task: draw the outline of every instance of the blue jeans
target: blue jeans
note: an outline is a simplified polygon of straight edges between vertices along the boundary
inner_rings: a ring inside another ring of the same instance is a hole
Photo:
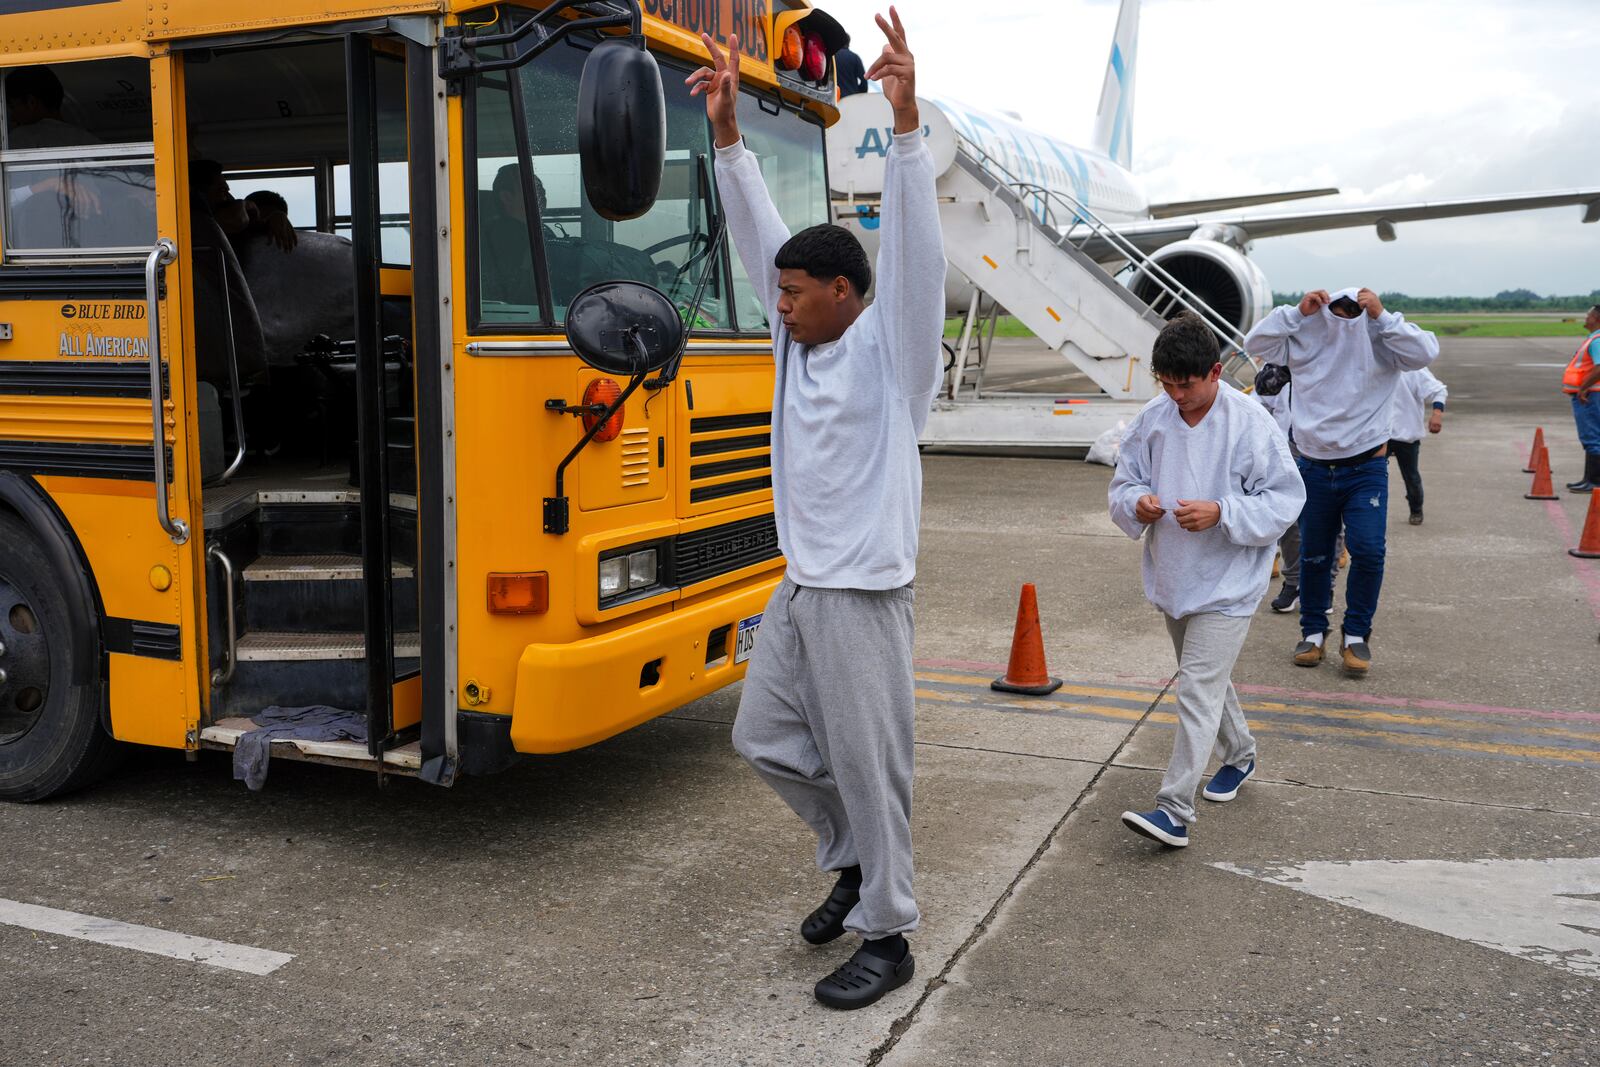
[[[1386,455],[1348,467],[1329,467],[1300,457],[1297,462],[1308,495],[1300,519],[1301,549],[1301,625],[1304,636],[1327,632],[1332,601],[1336,541],[1342,525],[1351,559],[1346,592],[1347,600],[1343,631],[1352,637],[1369,638],[1382,584],[1386,549],[1389,462]]]
[[[1573,395],[1572,404],[1579,439],[1585,453],[1591,455],[1600,455],[1600,393],[1591,393],[1586,404]]]

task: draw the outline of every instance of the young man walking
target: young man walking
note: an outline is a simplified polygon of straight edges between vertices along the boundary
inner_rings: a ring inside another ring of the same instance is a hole
[[[875,301],[864,304],[872,269],[858,240],[843,228],[822,224],[790,236],[765,186],[759,161],[742,145],[738,126],[739,48],[734,38],[725,55],[709,37],[703,38],[715,64],[689,76],[693,94],[703,94],[715,137],[717,183],[736,250],[771,320],[776,378],[772,417],[773,510],[788,571],[766,610],[733,731],[735,748],[817,834],[817,865],[838,878],[827,898],[800,924],[801,937],[817,946],[854,932],[864,940],[854,955],[815,986],[817,1000],[842,1010],[867,1006],[911,979],[915,964],[905,935],[917,927],[910,820],[914,751],[913,594],[920,511],[921,471],[917,443],[941,375],[945,268],[931,154],[923,142],[914,85],[914,62],[894,8],[877,20],[889,43],[868,72],[893,107],[895,133],[885,172]]]
[[[1434,434],[1441,433],[1448,394],[1447,387],[1427,368],[1404,373],[1395,391],[1389,452],[1397,461],[1404,483],[1409,512],[1409,525],[1422,525],[1424,493],[1419,463],[1421,442],[1425,432]]]
[[[1300,522],[1302,640],[1292,653],[1295,665],[1314,668],[1324,659],[1332,600],[1335,542],[1342,526],[1351,557],[1341,653],[1345,671],[1363,677],[1371,667],[1370,637],[1381,589],[1385,558],[1388,490],[1388,445],[1393,394],[1403,372],[1428,366],[1438,356],[1437,338],[1384,308],[1376,292],[1366,288],[1307,292],[1299,305],[1278,306],[1250,331],[1243,344],[1247,353],[1263,362],[1288,365],[1294,385],[1291,426],[1307,498]]]
[[[1255,770],[1256,749],[1230,678],[1253,615],[1269,586],[1274,546],[1299,515],[1306,495],[1286,438],[1262,406],[1220,379],[1222,369],[1217,338],[1201,318],[1185,311],[1167,324],[1152,347],[1151,367],[1164,392],[1142,409],[1125,436],[1108,496],[1111,519],[1133,539],[1144,539],[1143,576],[1146,597],[1163,613],[1178,661],[1176,688],[1179,721],[1172,755],[1152,811],[1123,813],[1122,822],[1137,833],[1174,847],[1186,847],[1195,817],[1194,796],[1213,748],[1219,749],[1223,764],[1202,794],[1210,801],[1229,802]]]

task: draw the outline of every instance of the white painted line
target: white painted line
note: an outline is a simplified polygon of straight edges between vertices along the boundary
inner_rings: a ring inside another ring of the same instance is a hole
[[[295,958],[291,955],[61,910],[0,899],[0,924],[9,925],[168,957],[256,975],[270,974]]]
[[[1212,866],[1590,978],[1600,980],[1600,857],[1532,860],[1406,861],[1314,861],[1290,865],[1239,865],[1215,862]]]

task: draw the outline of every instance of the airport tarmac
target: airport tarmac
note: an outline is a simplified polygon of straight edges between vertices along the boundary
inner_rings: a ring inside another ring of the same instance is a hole
[[[253,973],[1,923],[0,1064],[1044,1064],[1592,1064],[1600,1061],[1600,562],[1570,558],[1585,501],[1527,502],[1523,458],[1535,424],[1544,426],[1559,484],[1578,472],[1578,445],[1558,378],[1572,341],[1445,339],[1437,372],[1453,390],[1444,433],[1423,444],[1427,523],[1410,528],[1393,477],[1388,571],[1366,680],[1289,665],[1298,619],[1260,610],[1234,676],[1261,744],[1260,773],[1230,805],[1204,804],[1189,849],[1166,852],[1120,826],[1121,810],[1150,805],[1172,740],[1171,645],[1140,590],[1138,549],[1105,518],[1106,468],[1065,460],[927,456],[918,606],[918,893],[924,916],[913,983],[863,1012],[835,1014],[812,1001],[811,985],[854,946],[808,947],[795,927],[826,891],[806,828],[746,769],[728,744],[736,687],[593,748],[443,791],[402,779],[381,791],[357,773],[279,760],[263,793],[247,794],[221,754],[143,753],[101,786],[55,803],[0,809],[0,923],[39,906],[277,953]],[[1068,683],[1049,699],[1002,698],[987,687],[1007,655],[1019,584],[1037,582],[1050,667]],[[994,372],[1019,381],[1050,375],[1049,357],[1016,345]]]

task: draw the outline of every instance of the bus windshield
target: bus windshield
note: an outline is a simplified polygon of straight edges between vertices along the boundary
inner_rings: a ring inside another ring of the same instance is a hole
[[[611,223],[592,209],[582,188],[575,118],[579,79],[587,52],[577,47],[557,47],[521,69],[482,75],[474,81],[476,303],[477,323],[489,328],[562,324],[571,297],[597,281],[619,279],[646,281],[665,291],[686,315],[710,252],[714,189],[714,150],[702,100],[671,91],[690,70],[662,63],[666,85],[667,151],[660,193],[654,207],[639,219]],[[741,124],[751,149],[757,153],[786,223],[794,230],[827,220],[822,128],[792,111],[748,96],[741,103]],[[768,333],[765,315],[729,248],[717,255],[693,329]],[[535,277],[532,214],[542,244],[552,307],[542,306]],[[518,119],[525,125],[535,205],[529,212],[518,147]]]

